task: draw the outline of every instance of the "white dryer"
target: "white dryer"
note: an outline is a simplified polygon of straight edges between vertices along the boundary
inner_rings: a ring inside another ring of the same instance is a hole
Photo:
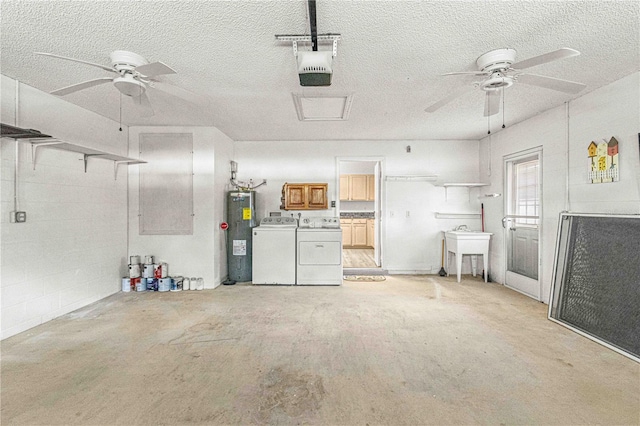
[[[289,217],[267,217],[262,219],[259,226],[252,229],[252,284],[296,285],[296,239],[297,219]]]
[[[341,285],[343,276],[342,253],[342,232],[339,218],[333,217],[313,217],[309,218],[302,218],[297,233],[297,260],[296,285]]]

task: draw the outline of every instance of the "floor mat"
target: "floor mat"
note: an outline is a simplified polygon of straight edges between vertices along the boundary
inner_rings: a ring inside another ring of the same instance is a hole
[[[347,281],[351,281],[370,282],[385,281],[387,277],[380,275],[370,275],[366,276],[358,275],[345,275],[344,277],[343,275],[343,280]]]

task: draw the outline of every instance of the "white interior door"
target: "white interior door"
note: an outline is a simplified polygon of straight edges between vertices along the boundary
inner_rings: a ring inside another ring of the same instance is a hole
[[[540,253],[539,246],[541,203],[541,164],[542,152],[540,148],[505,157],[505,209],[506,215],[503,219],[503,226],[505,230],[506,264],[505,285],[538,300],[541,300],[541,288],[539,276]]]
[[[374,171],[375,193],[374,210],[375,208],[374,235],[374,260],[377,267],[381,267],[381,246],[380,242],[381,232],[381,222],[382,218],[381,205],[381,173],[380,160],[375,165]]]

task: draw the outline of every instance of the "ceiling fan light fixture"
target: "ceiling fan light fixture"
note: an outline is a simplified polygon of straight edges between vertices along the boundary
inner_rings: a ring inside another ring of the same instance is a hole
[[[113,83],[116,88],[124,95],[134,97],[140,96],[146,91],[146,87],[145,83],[134,78],[132,74],[127,73],[122,76],[113,79]]]
[[[486,80],[480,83],[480,88],[484,91],[488,92],[510,87],[514,82],[513,78],[509,77],[500,74],[498,75],[492,76]]]

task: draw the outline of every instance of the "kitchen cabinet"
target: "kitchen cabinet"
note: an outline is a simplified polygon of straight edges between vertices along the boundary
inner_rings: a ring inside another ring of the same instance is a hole
[[[281,209],[286,210],[319,210],[328,208],[327,191],[328,184],[324,183],[285,183],[282,188]]]
[[[367,247],[367,219],[352,219],[352,247]]]
[[[353,174],[355,175],[340,175],[340,201],[375,201],[375,186],[374,175],[365,175],[361,174],[359,175]]]
[[[367,200],[370,201],[374,201],[375,199],[375,182],[374,175],[367,175]]]
[[[339,185],[339,199],[342,200],[349,200],[349,176],[347,175],[342,175],[340,176]]]
[[[343,237],[343,247],[355,247],[357,248],[374,247],[369,244],[368,231],[368,222],[374,219],[342,219],[340,220]]]
[[[367,175],[349,175],[349,200],[356,201],[366,201],[368,194],[367,182],[368,184]]]
[[[351,225],[352,220],[350,219],[341,219],[340,222],[342,231],[342,235],[343,247],[347,246],[347,247],[351,246],[352,234],[352,223]]]
[[[367,219],[367,225],[366,223],[367,229],[367,246],[372,248],[375,247],[375,235],[374,231],[375,219]]]

